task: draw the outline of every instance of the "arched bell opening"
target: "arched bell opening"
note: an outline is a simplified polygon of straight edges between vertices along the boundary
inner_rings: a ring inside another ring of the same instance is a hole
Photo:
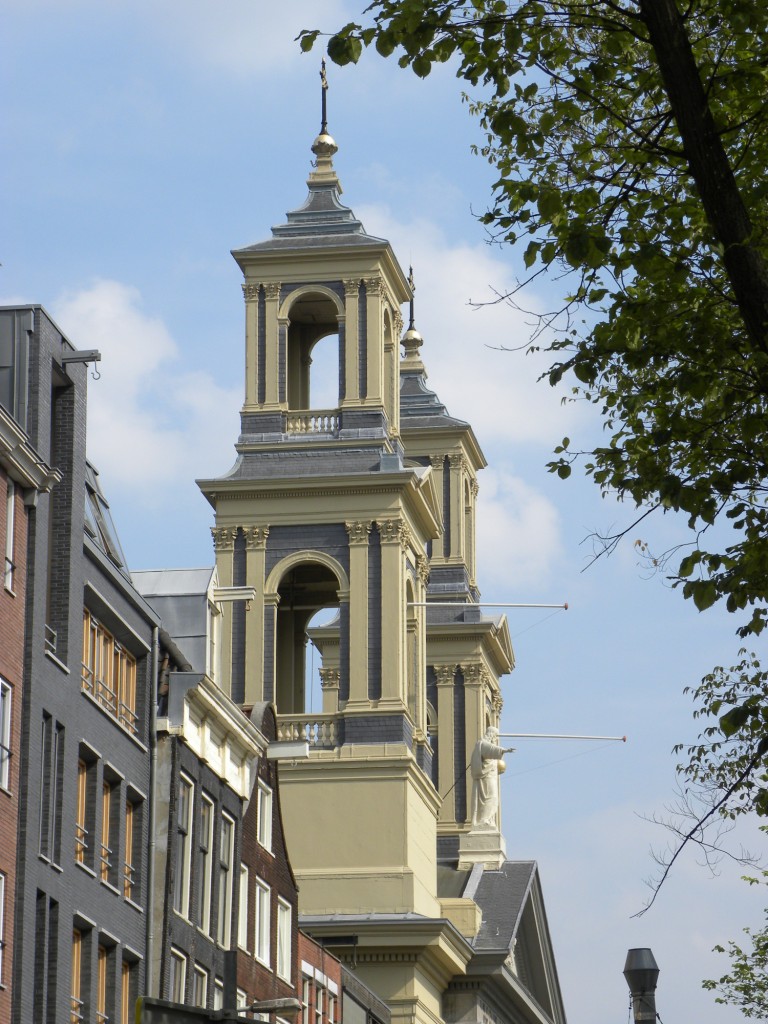
[[[283,575],[278,588],[279,601],[277,610],[276,659],[276,705],[279,714],[302,714],[308,709],[307,670],[308,626],[320,610],[338,609],[340,582],[330,568],[320,563],[308,561],[293,566]]]
[[[309,292],[300,295],[290,308],[288,315],[287,350],[286,356],[287,396],[289,409],[300,410],[335,408],[339,407],[339,311],[332,298],[321,293]]]
[[[340,608],[338,603],[332,607],[325,607],[319,610],[311,617],[306,630],[308,641],[305,678],[305,713],[312,715],[320,713],[331,714],[338,711],[340,676]]]

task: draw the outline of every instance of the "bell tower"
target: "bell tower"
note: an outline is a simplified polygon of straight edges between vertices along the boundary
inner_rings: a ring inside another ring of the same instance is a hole
[[[332,162],[337,148],[324,123],[311,148],[315,159],[308,181],[309,196],[266,241],[232,252],[244,275],[246,380],[235,466],[224,477],[198,482],[215,510],[214,542],[220,585],[243,600],[225,603],[221,658],[232,699],[246,707],[264,699],[276,704],[281,739],[309,739],[310,760],[284,770],[281,784],[293,864],[302,889],[302,910],[323,912],[364,907],[438,916],[435,879],[438,797],[433,784],[426,695],[426,608],[429,543],[440,534],[440,505],[430,465],[408,463],[400,436],[399,371],[400,305],[411,297],[410,286],[388,242],[370,235],[341,199],[341,187]],[[332,408],[313,405],[313,353],[329,340],[337,354],[338,399]],[[309,622],[320,609],[328,609],[332,620],[309,631],[322,657],[322,711],[307,708],[306,661]],[[354,844],[342,823],[355,822]],[[381,828],[385,819],[397,822],[397,829]]]

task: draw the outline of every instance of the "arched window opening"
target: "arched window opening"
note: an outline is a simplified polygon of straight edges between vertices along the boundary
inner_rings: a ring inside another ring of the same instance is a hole
[[[323,608],[316,612],[309,621],[306,632],[308,639],[305,679],[305,714],[327,713],[335,713],[338,709],[338,696],[340,656],[340,610],[338,604],[334,607]]]
[[[290,308],[289,317],[287,355],[287,396],[289,409],[303,410],[339,407],[339,376],[338,311],[333,301],[326,295],[310,293],[301,296]],[[325,400],[332,395],[331,402]],[[320,404],[321,397],[325,404]]]
[[[333,572],[325,566],[314,562],[297,564],[284,575],[278,588],[279,600],[277,616],[276,661],[276,705],[279,714],[303,714],[309,705],[306,683],[308,634],[307,630],[311,620],[321,609],[338,608],[338,596],[339,582]]]

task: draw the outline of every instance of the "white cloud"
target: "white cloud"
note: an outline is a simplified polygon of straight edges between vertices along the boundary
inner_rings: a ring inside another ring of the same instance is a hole
[[[78,348],[98,348],[103,358],[97,366],[100,379],[89,381],[88,408],[89,456],[110,481],[149,493],[158,488],[168,495],[177,486],[184,486],[207,469],[223,472],[222,453],[230,453],[237,434],[237,412],[242,401],[239,390],[220,388],[208,374],[186,370],[179,347],[162,321],[142,310],[139,290],[118,282],[104,280],[81,291],[63,295],[54,305],[56,320]]]
[[[498,351],[502,348],[525,348],[533,330],[530,318],[505,303],[493,303],[494,294],[507,292],[515,285],[511,264],[483,243],[451,245],[437,224],[424,220],[402,224],[383,206],[368,206],[355,210],[371,234],[388,238],[400,260],[412,262],[416,281],[416,326],[425,338],[422,354],[429,376],[429,383],[454,416],[471,422],[481,444],[492,441],[557,443],[585,413],[581,406],[561,403],[562,393],[537,380],[551,362],[545,355]],[[530,305],[544,301],[532,292],[525,297]],[[476,309],[470,303],[487,303]]]
[[[477,516],[478,523],[477,540],[478,580],[483,591],[500,588],[506,600],[511,600],[521,593],[521,587],[544,586],[549,580],[550,570],[562,554],[558,511],[547,498],[521,479],[506,472],[487,469],[482,473]]]

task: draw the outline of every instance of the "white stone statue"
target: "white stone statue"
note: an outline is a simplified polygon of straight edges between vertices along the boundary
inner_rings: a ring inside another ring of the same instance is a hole
[[[498,831],[499,785],[498,778],[500,771],[504,771],[503,754],[513,752],[514,748],[503,748],[498,745],[499,731],[494,727],[489,727],[484,736],[476,744],[471,757],[470,766],[473,783],[471,805],[473,830]]]

